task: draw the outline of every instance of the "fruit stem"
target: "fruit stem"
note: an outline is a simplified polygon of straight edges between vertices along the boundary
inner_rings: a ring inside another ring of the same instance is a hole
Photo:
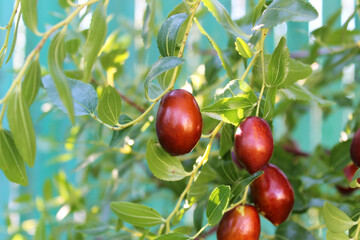
[[[190,238],[194,239],[198,237],[210,224],[208,223],[204,226],[192,237]]]
[[[264,42],[266,35],[268,31],[268,29],[262,29],[261,32],[260,50],[261,54],[262,70],[262,85],[260,93],[258,100],[256,114],[256,116],[259,116],[260,106],[262,97],[264,92],[265,86],[265,80],[266,82],[265,75],[265,68],[264,51]]]
[[[200,157],[201,161],[197,161],[197,164],[195,164],[188,183],[184,190],[180,196],[174,209],[170,214],[166,220],[165,222],[166,226],[166,233],[170,232],[170,222],[173,217],[178,211],[183,200],[190,189],[191,186],[200,167],[206,163],[208,159],[212,144],[213,140],[218,132],[221,128],[224,122],[220,122],[211,134],[212,135],[204,153],[202,157]]]
[[[358,224],[357,229],[356,227],[356,231],[354,236],[355,237],[351,239],[357,240],[359,236],[360,230],[360,217],[357,222]]]
[[[259,54],[261,53],[261,51],[257,51],[257,53],[256,51],[252,59],[247,67],[245,71],[239,80],[239,82],[244,81],[251,68],[255,65],[257,59]]]

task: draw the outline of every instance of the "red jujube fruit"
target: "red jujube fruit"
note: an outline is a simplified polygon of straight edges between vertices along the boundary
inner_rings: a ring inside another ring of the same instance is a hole
[[[360,128],[355,134],[351,144],[350,151],[351,158],[353,162],[356,166],[360,167]]]
[[[290,183],[285,175],[279,168],[272,164],[267,164],[262,170],[265,172],[250,185],[251,193],[252,198],[257,208],[262,215],[270,221],[276,226],[280,224],[285,221],[290,214],[292,210],[294,203],[294,192],[292,187]]]
[[[221,221],[217,230],[217,240],[258,240],[260,235],[260,230],[261,228],[259,215],[255,207],[248,205],[239,205],[230,211],[225,213]]]
[[[353,177],[355,173],[358,169],[358,167],[352,163],[348,165],[343,169],[344,174],[347,179],[349,183],[351,182]],[[347,184],[347,186],[336,185],[336,187],[338,190],[340,192],[345,195],[351,194],[351,193],[357,189],[358,188],[350,188]],[[358,183],[360,183],[360,178],[357,179]]]
[[[273,152],[273,139],[271,130],[268,124],[264,119],[257,117],[248,117],[240,124],[236,131],[235,138],[234,150],[236,155],[238,159],[241,163],[247,170],[251,175],[259,170],[266,164],[267,164],[271,157]]]
[[[200,139],[202,131],[202,117],[197,102],[190,92],[180,89],[176,89],[164,95],[160,103],[156,119],[156,130],[159,141],[161,145],[166,151],[172,155],[182,155],[191,151]]]

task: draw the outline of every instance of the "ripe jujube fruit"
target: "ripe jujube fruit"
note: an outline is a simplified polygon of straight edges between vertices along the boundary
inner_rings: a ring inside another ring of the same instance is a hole
[[[353,162],[356,166],[360,167],[360,129],[358,129],[354,136],[354,137],[351,144],[350,151],[351,158]]]
[[[197,102],[190,92],[180,89],[176,89],[164,95],[160,103],[156,119],[156,130],[159,141],[161,145],[166,151],[172,155],[182,155],[191,151],[200,139],[202,130],[202,117]]]
[[[355,173],[358,169],[358,167],[352,163],[348,165],[343,169],[344,174],[347,179],[349,183],[351,182],[353,177]],[[335,185],[339,192],[340,192],[345,195],[351,194],[351,193],[357,189],[358,188],[351,188],[348,186]],[[359,179],[358,177],[357,182],[360,183],[360,178]]]
[[[294,192],[292,187],[290,183],[284,173],[276,166],[271,164],[267,164],[262,170],[265,172],[250,185],[251,193],[252,198],[257,208],[262,215],[270,221],[276,226],[280,224],[285,221],[290,214],[292,210],[294,203]]]
[[[217,240],[258,240],[260,235],[260,220],[258,212],[254,206],[248,205],[239,205],[228,212],[225,213],[222,219],[219,224],[217,231]]]
[[[264,119],[257,117],[248,117],[240,124],[236,131],[235,138],[234,150],[237,157],[243,166],[247,169],[250,174],[254,173],[261,169],[270,159],[272,155],[273,151],[273,139],[271,130],[268,124]]]

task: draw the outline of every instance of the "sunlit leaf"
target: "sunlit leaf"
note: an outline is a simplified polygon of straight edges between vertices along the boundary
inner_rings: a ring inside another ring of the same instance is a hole
[[[275,107],[275,101],[276,97],[277,89],[276,87],[271,87],[267,89],[265,104],[264,108],[263,119],[267,120],[268,121],[272,119]]]
[[[231,191],[229,186],[221,185],[220,186],[214,189],[209,198],[208,204],[206,210],[206,215],[208,219],[209,224],[212,226],[216,225],[221,219],[226,209],[230,199]]]
[[[244,191],[245,191],[246,187],[263,174],[263,171],[258,171],[252,175],[248,174],[248,173],[244,176],[238,179],[232,186],[231,193],[232,191],[233,199],[236,199],[243,195]]]
[[[36,148],[36,142],[34,129],[28,106],[23,97],[21,91],[15,91],[9,100],[8,105],[7,117],[8,119],[10,129],[14,139],[15,144],[25,162],[31,167],[33,167],[35,162]]]
[[[41,73],[40,64],[38,60],[33,60],[30,65],[25,74],[23,82],[21,87],[24,100],[25,100],[29,107],[30,106],[31,106],[37,95],[40,87],[41,81]]]
[[[94,12],[92,18],[89,31],[85,45],[84,50],[84,57],[85,61],[84,66],[84,82],[89,82],[91,77],[91,71],[93,66],[105,40],[107,31],[106,14],[106,10],[103,3],[99,3]]]
[[[158,50],[159,48],[160,53],[163,57],[167,57],[174,56],[174,52],[176,47],[176,42],[179,31],[181,26],[187,17],[187,13],[181,13],[172,16],[167,19],[163,24],[160,29],[158,33],[157,40]]]
[[[27,27],[35,33],[37,33],[38,32],[37,27],[37,0],[21,0],[21,10],[23,18],[24,23],[28,26]]]
[[[34,240],[43,240],[47,239],[46,236],[46,230],[45,221],[43,217],[41,217],[36,228],[35,234],[34,236]]]
[[[253,56],[253,52],[248,45],[243,39],[239,38],[237,38],[235,43],[235,47],[238,52],[242,57],[247,58],[251,58]]]
[[[289,50],[286,44],[286,38],[282,37],[279,43],[271,56],[266,77],[266,85],[269,87],[276,87],[282,84],[285,80],[288,74],[289,70]]]
[[[176,181],[180,180],[189,175],[184,169],[180,161],[175,157],[170,156],[159,144],[154,141],[155,140],[150,139],[147,145],[146,156],[147,161],[151,172],[158,178],[162,180],[169,181]]]
[[[66,31],[62,30],[55,36],[50,45],[48,54],[48,58],[49,72],[52,77],[55,86],[59,97],[68,114],[70,119],[73,124],[75,123],[74,106],[71,91],[66,80],[66,77],[63,70],[63,62],[65,58],[66,54],[65,49],[65,44],[64,40],[65,36],[65,32]]]
[[[335,233],[329,230],[328,230],[326,234],[326,239],[329,240],[350,240],[351,238],[343,232],[341,232]]]
[[[302,0],[294,0],[290,1],[286,0],[274,0],[266,9],[263,14],[259,20],[257,24],[262,25],[266,28],[270,28],[287,21],[304,22],[313,20],[319,16],[315,8],[309,2]]]
[[[127,202],[111,202],[110,206],[113,212],[122,220],[136,226],[144,227],[148,227],[155,226],[166,221],[157,211],[152,208],[139,204]]]
[[[10,132],[4,129],[0,128],[0,169],[2,169],[6,177],[11,181],[25,186],[28,185],[28,180],[25,167],[25,164],[19,152],[16,147],[12,136]]]
[[[104,122],[110,125],[116,125],[120,116],[121,112],[121,97],[117,90],[113,87],[109,85],[103,90],[102,96],[99,103],[98,110],[99,118]]]
[[[351,220],[347,215],[332,204],[328,202],[325,202],[323,209],[323,215],[327,228],[333,232],[337,233],[342,232],[343,232],[349,229],[357,223]]]
[[[223,98],[211,105],[203,108],[201,111],[202,113],[211,117],[215,119],[223,121],[227,123],[234,124],[232,125],[237,126],[243,118],[249,115],[253,107],[255,106],[256,102],[251,101],[249,95],[245,94],[242,94],[235,97],[227,98]]]

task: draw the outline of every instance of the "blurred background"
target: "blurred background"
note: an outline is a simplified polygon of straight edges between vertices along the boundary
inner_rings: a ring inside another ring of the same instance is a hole
[[[37,153],[35,167],[27,169],[30,186],[24,187],[9,182],[0,171],[0,239],[5,239],[22,229],[13,239],[22,239],[33,234],[40,215],[34,208],[39,209],[47,200],[42,198],[44,191],[54,196],[54,185],[60,186],[63,179],[75,186],[84,180],[83,173],[77,170],[86,159],[85,165],[102,158],[97,155],[88,153],[87,145],[102,145],[91,141],[93,132],[78,139],[77,135],[86,120],[80,119],[74,128],[65,115],[50,104],[43,89],[41,89],[37,100],[31,107],[31,113],[37,136]],[[112,19],[109,24],[108,35],[117,29],[122,46],[121,59],[121,75],[116,79],[119,90],[129,93],[129,98],[135,98],[136,93],[141,95],[143,77],[138,72],[143,72],[157,60],[159,55],[154,36],[149,48],[145,50],[141,35],[141,31],[146,4],[145,0],[122,1],[110,0],[108,14]],[[334,20],[337,27],[342,26],[355,10],[356,0],[310,0],[319,13],[319,18],[309,23],[290,23],[277,26],[266,39],[266,50],[271,53],[282,36],[287,36],[289,50],[293,56],[308,54],[308,46],[313,40],[309,33],[325,24],[334,13],[340,11],[340,16]],[[342,132],[353,108],[340,108],[334,107],[332,112],[325,117],[320,107],[315,103],[306,109],[291,134],[303,152],[312,152],[319,143],[330,149],[341,139],[347,137]],[[17,70],[23,65],[26,55],[38,44],[39,38],[25,28],[21,20],[14,54],[12,60],[0,69],[0,98],[4,95],[11,83]],[[41,33],[50,26],[60,21],[67,14],[57,1],[38,0],[38,26]],[[222,27],[209,13],[200,18],[207,31],[222,48],[226,48],[229,39]],[[177,87],[185,87],[191,73],[202,70],[197,68],[202,62],[201,52],[196,54],[185,50],[184,58],[188,60],[184,66]],[[242,0],[220,0],[234,19],[242,18],[248,9],[256,5],[258,1]],[[345,66],[340,80],[328,85],[329,91],[339,89],[342,85],[360,81],[358,73],[360,63],[352,63]],[[157,12],[155,22],[158,28],[171,10],[182,1],[176,0],[156,1]],[[87,200],[88,209],[95,213],[102,207],[97,202],[97,196],[103,194],[100,183],[95,182],[93,187],[85,190],[92,201]],[[14,4],[13,0],[0,0],[0,26],[5,26],[9,20]],[[190,34],[188,46],[197,45],[211,46],[195,27],[194,27]],[[61,199],[57,199],[60,203],[53,208],[50,212],[56,220],[61,221],[66,217],[69,211],[66,206],[61,204]],[[283,117],[277,117],[274,121],[274,136],[278,140],[286,130]],[[168,201],[162,202],[149,198],[148,203],[158,209],[171,207]],[[40,54],[40,63],[46,72],[48,41]],[[131,194],[141,197],[144,193],[144,186],[139,187],[140,183],[133,183]],[[348,30],[359,28],[359,20],[357,16],[348,23]],[[88,14],[80,24],[81,28],[88,29],[92,14]],[[74,220],[81,222],[85,212],[79,211],[73,215]],[[313,69],[321,68],[323,62],[321,58],[317,63],[312,64]],[[123,149],[107,154],[117,159]],[[0,43],[4,41],[6,32],[0,30]],[[132,147],[131,136],[123,141]],[[138,89],[130,89],[135,82],[141,85]],[[97,129],[101,128],[95,123],[89,123]],[[147,105],[143,96],[140,104]],[[168,193],[161,193],[165,199]],[[150,116],[148,123],[153,124]],[[270,235],[272,226],[268,226]],[[135,116],[139,113],[132,110]],[[7,122],[3,125],[7,129]],[[79,0],[80,3],[87,0]]]

